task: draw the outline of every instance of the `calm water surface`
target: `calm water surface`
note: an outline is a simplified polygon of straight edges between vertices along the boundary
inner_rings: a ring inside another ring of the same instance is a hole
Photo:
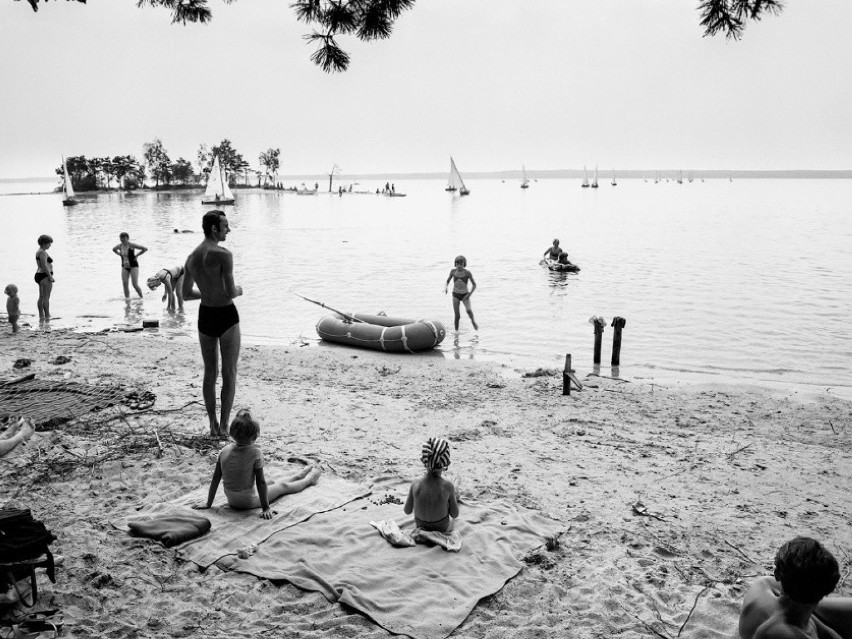
[[[852,395],[850,312],[852,304],[852,182],[836,180],[750,180],[652,184],[633,179],[595,189],[581,189],[577,180],[539,180],[523,191],[515,181],[471,180],[472,195],[462,198],[444,192],[444,181],[416,180],[395,183],[406,198],[387,198],[370,194],[299,196],[283,192],[237,191],[237,206],[226,208],[233,231],[225,244],[235,255],[235,277],[246,293],[237,302],[245,341],[290,344],[318,340],[313,326],[326,311],[295,296],[295,291],[344,311],[385,312],[395,316],[438,319],[449,329],[441,349],[446,357],[494,360],[520,367],[559,367],[569,351],[580,373],[591,370],[594,333],[588,319],[594,315],[625,317],[620,375],[661,379],[699,374],[713,378],[798,383]],[[200,193],[158,193],[82,195],[80,206],[62,208],[59,194],[0,196],[3,237],[0,279],[19,284],[24,320],[34,323],[37,290],[33,280],[37,235],[52,234],[56,283],[51,302],[55,326],[92,330],[159,317],[162,329],[193,338],[197,302],[188,302],[186,316],[167,314],[158,293],[145,290],[144,300],[124,303],[119,260],[111,251],[122,230],[150,250],[141,258],[140,283],[160,268],[180,263],[202,238]],[[477,337],[463,315],[460,335],[452,334],[452,302],[442,289],[456,254],[464,254],[479,286],[471,301],[481,330]],[[551,273],[537,263],[555,236],[582,270],[579,274]],[[602,359],[609,364],[612,329],[606,325]],[[37,189],[5,184],[4,191]],[[175,227],[197,232],[174,234]]]

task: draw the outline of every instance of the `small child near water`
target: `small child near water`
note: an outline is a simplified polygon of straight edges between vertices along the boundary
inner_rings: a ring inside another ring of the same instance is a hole
[[[11,324],[13,333],[17,333],[19,329],[18,324],[18,320],[20,316],[18,289],[15,284],[9,284],[5,287],[4,292],[7,296],[6,308],[9,322]]]
[[[454,261],[454,267],[450,272],[445,285],[445,295],[448,291],[449,283],[453,281],[453,288],[452,297],[454,312],[454,326],[456,331],[459,331],[460,311],[460,304],[464,304],[468,316],[474,329],[478,331],[478,326],[475,320],[471,306],[470,297],[477,287],[476,283],[471,272],[466,267],[467,261],[463,255],[458,255]],[[472,286],[468,291],[468,281]]]
[[[429,438],[422,448],[421,460],[427,470],[424,476],[412,482],[404,508],[405,515],[414,513],[416,527],[424,531],[434,531],[445,533],[451,526],[452,520],[458,517],[459,511],[455,486],[441,475],[450,465],[450,451],[448,442],[441,438]]]
[[[297,493],[317,483],[320,475],[320,470],[309,466],[285,479],[267,485],[263,470],[264,462],[261,450],[254,444],[260,433],[260,423],[253,418],[249,410],[243,409],[237,413],[230,426],[229,433],[235,443],[229,444],[220,452],[211,482],[207,502],[194,506],[195,510],[211,508],[221,480],[229,504],[233,509],[242,510],[262,508],[261,517],[270,520],[274,514],[269,504],[283,495]]]

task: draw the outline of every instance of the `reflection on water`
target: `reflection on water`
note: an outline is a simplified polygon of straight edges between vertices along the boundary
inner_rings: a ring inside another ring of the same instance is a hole
[[[478,334],[468,337],[469,333],[465,331],[451,331],[452,341],[452,345],[449,350],[452,352],[454,359],[475,359],[479,338]]]
[[[748,180],[669,185],[627,180],[616,189],[590,192],[567,180],[541,180],[523,192],[512,181],[473,180],[470,196],[459,198],[445,192],[443,180],[414,180],[396,185],[408,198],[322,193],[312,197],[257,190],[237,190],[237,204],[226,211],[233,230],[224,245],[234,253],[235,277],[246,293],[237,300],[243,334],[258,342],[288,344],[298,339],[316,341],[315,323],[327,312],[295,296],[294,291],[348,312],[386,311],[389,315],[436,320],[452,327],[454,311],[442,288],[457,254],[464,254],[478,285],[473,301],[482,341],[449,335],[440,349],[458,359],[495,359],[521,367],[557,367],[569,351],[580,375],[592,365],[593,335],[587,323],[591,315],[626,317],[620,369],[627,376],[671,370],[852,387],[852,346],[846,321],[852,310],[852,216],[848,215],[852,180]],[[185,314],[169,314],[158,290],[128,305],[122,295],[120,269],[111,250],[122,230],[150,250],[140,258],[140,280],[182,261],[202,239],[200,194],[189,192],[155,193],[89,195],[71,211],[61,206],[61,195],[0,196],[4,243],[0,256],[1,284],[18,283],[22,312],[35,313],[34,255],[40,233],[51,234],[56,284],[52,293],[53,328],[78,327],[93,330],[157,318],[162,329],[194,336],[197,302],[187,302]],[[581,273],[552,272],[540,265],[542,251],[556,236]],[[604,353],[609,351],[613,332],[604,333]]]

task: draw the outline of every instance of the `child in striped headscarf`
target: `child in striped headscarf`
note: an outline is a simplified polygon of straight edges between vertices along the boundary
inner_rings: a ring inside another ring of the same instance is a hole
[[[447,532],[451,525],[451,520],[458,517],[459,512],[454,485],[441,476],[450,464],[450,453],[449,444],[444,438],[430,438],[422,445],[421,460],[426,469],[424,476],[412,482],[404,508],[405,515],[414,513],[416,527],[426,531]]]

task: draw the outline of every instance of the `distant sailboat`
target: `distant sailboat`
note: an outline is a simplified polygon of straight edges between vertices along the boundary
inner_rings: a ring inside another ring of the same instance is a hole
[[[75,198],[75,194],[71,180],[68,171],[66,162],[63,155],[62,159],[64,178],[64,197],[61,203],[65,206],[72,206],[78,203]]]
[[[682,170],[680,170],[679,175],[677,179],[677,183],[680,184],[684,183],[683,182],[683,174]]]
[[[611,186],[617,186],[615,171],[613,167]]]
[[[528,180],[526,175],[525,166],[522,165],[523,176],[523,180],[521,184],[521,189],[525,189],[529,188],[529,180]]]
[[[450,173],[447,188],[444,190],[453,192],[458,191],[460,195],[468,195],[470,191],[466,187],[452,157],[450,157]]]
[[[598,182],[598,167],[596,166],[592,181],[591,188],[597,188],[599,187]]]
[[[230,205],[234,204],[234,197],[228,185],[226,177],[222,169],[217,154],[214,158],[213,166],[208,177],[207,187],[204,195],[202,198],[202,204],[209,205]]]
[[[587,170],[585,165],[584,164],[583,175],[583,181],[581,185],[582,188],[589,188],[590,185],[587,176]]]

